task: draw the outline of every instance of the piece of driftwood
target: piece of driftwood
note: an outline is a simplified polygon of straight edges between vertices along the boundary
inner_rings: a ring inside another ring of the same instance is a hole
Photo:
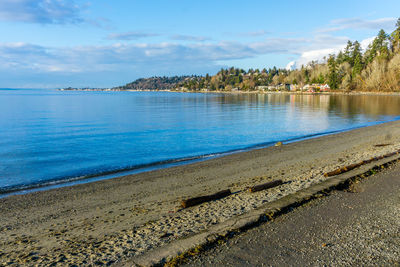
[[[393,144],[385,143],[383,144],[379,144],[373,145],[376,147],[382,147],[391,145]]]
[[[325,173],[324,176],[327,177],[338,175],[354,169],[361,166],[372,162],[375,161],[393,156],[397,154],[399,154],[400,150],[393,152],[388,154],[372,158],[371,159],[362,161],[358,163],[353,164],[343,167],[337,169],[333,171]]]
[[[339,168],[333,171],[325,173],[324,176],[327,177],[328,177],[340,174],[354,169],[364,164],[364,162],[360,162],[358,163],[353,164],[343,167]]]
[[[276,180],[274,181],[273,181],[266,183],[254,186],[250,188],[249,189],[250,192],[256,192],[264,190],[278,186],[284,183],[283,182],[282,180]]]
[[[227,190],[223,190],[211,195],[202,196],[188,199],[181,202],[181,206],[184,208],[192,207],[193,206],[198,205],[205,202],[216,200],[226,197],[232,194],[230,190],[228,188]]]

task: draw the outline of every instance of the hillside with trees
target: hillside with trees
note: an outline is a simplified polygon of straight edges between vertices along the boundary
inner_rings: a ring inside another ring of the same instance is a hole
[[[256,69],[245,70],[236,68],[222,69],[214,76],[207,75],[204,77],[189,77],[177,84],[176,90],[187,90],[230,91],[234,90],[249,91],[271,86],[276,86],[290,84],[302,87],[307,84],[329,84],[330,88],[334,90],[338,89],[348,91],[354,90],[361,91],[400,91],[400,19],[398,19],[395,30],[391,34],[387,34],[384,30],[380,30],[377,36],[364,52],[362,50],[359,41],[348,41],[347,45],[344,50],[335,55],[331,55],[322,62],[311,62],[305,66],[295,70],[291,70],[273,68],[260,70]]]
[[[177,84],[178,84],[185,81],[185,79],[194,78],[198,77],[196,76],[186,76],[160,77],[154,76],[156,77],[146,78],[142,78],[138,79],[133,82],[126,84],[126,85],[113,88],[115,90],[169,90],[175,88],[176,88]]]

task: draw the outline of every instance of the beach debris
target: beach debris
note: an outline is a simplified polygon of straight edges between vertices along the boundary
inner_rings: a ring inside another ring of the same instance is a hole
[[[163,234],[159,237],[162,238],[166,238],[173,235],[172,233],[168,232],[167,232]]]
[[[345,191],[351,193],[361,193],[365,191],[364,187],[361,183],[357,182],[352,182],[349,186]]]
[[[284,144],[280,141],[276,143],[275,144],[276,147],[281,146]]]
[[[324,176],[327,177],[338,175],[354,169],[366,163],[363,162],[365,161],[353,164],[343,167],[337,169],[333,171],[325,173]]]
[[[383,144],[379,144],[373,145],[376,147],[382,147],[391,145],[393,145],[389,143],[385,143]]]
[[[264,190],[278,186],[284,183],[283,182],[282,180],[276,180],[274,181],[268,182],[263,184],[257,185],[250,188],[249,189],[250,192],[256,192]]]
[[[202,203],[220,199],[228,196],[232,194],[230,189],[226,189],[228,190],[223,190],[211,195],[207,195],[198,197],[191,198],[186,200],[183,200],[181,203],[182,208],[186,208],[201,204]]]
[[[397,151],[384,155],[377,157],[372,158],[368,160],[362,161],[358,163],[353,164],[343,167],[337,169],[333,171],[325,173],[324,176],[327,177],[338,175],[349,171],[361,166],[372,162],[375,161],[393,156],[400,153],[400,150],[397,150]]]

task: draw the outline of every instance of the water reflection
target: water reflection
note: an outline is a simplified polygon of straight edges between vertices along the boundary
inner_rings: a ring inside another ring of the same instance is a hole
[[[283,105],[290,104],[290,106],[302,109],[324,110],[328,113],[336,114],[350,118],[360,114],[363,114],[373,118],[378,118],[382,116],[400,116],[400,96],[382,95],[320,95],[280,94],[225,94],[216,96],[214,100],[222,105],[230,104],[228,105],[236,104],[241,106],[244,104],[249,106],[272,105]]]

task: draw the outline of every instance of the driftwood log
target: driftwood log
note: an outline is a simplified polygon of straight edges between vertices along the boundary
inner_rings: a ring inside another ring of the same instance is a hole
[[[349,171],[361,166],[372,162],[375,161],[393,156],[397,154],[399,154],[400,150],[393,152],[388,154],[377,157],[371,158],[372,159],[362,161],[358,163],[353,164],[343,167],[337,169],[333,171],[325,173],[324,176],[327,177],[338,175]]]
[[[220,199],[228,196],[232,194],[230,190],[228,189],[226,190],[220,191],[214,194],[210,195],[203,196],[192,198],[185,200],[184,199],[181,203],[182,208],[186,208],[201,204],[202,203]]]
[[[264,190],[278,186],[284,183],[283,182],[282,180],[276,180],[274,181],[273,181],[266,183],[254,186],[250,188],[249,189],[250,192],[256,192]]]
[[[373,145],[376,147],[382,147],[391,145],[393,144],[385,143],[383,144],[379,144]]]

